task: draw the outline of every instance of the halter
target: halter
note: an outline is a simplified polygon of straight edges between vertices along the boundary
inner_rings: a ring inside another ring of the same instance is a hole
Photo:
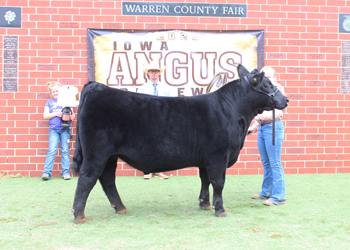
[[[245,75],[244,78],[248,85],[256,91],[260,93],[262,93],[266,95],[270,98],[274,105],[275,105],[274,97],[275,95],[279,90],[276,86],[276,92],[267,93],[261,90],[260,88],[254,87],[250,84],[248,80],[247,75]],[[272,145],[275,145],[275,110],[273,107],[273,126],[272,141]]]
[[[273,102],[274,104],[274,98],[275,94],[280,90],[276,87],[276,91],[275,92],[267,93],[261,90],[260,88],[254,87],[250,84],[248,80],[247,75],[245,75],[244,78],[248,85],[256,91],[264,94],[268,96]]]

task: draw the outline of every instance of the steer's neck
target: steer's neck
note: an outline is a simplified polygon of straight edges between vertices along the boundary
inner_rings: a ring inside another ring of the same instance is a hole
[[[260,98],[264,98],[257,92],[252,89],[249,85],[245,83],[241,80],[237,80],[227,84],[221,88],[217,91],[219,98],[225,102],[230,106],[231,111],[237,113],[241,117],[245,117],[250,122],[259,112],[259,108],[261,108],[261,102]]]
[[[237,80],[227,84],[218,90],[216,92],[222,103],[224,112],[225,112],[227,117],[231,117],[232,121],[233,122],[238,120],[242,130],[241,133],[246,134],[249,126],[252,120],[255,116],[263,111],[262,107],[266,105],[267,100],[265,96],[252,89],[249,85],[241,80]]]

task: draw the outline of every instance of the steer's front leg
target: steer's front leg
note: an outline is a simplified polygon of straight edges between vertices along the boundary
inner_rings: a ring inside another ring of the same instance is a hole
[[[213,205],[215,208],[215,215],[218,217],[226,217],[227,215],[227,214],[223,206],[222,194],[223,186],[219,187],[214,187],[214,184],[213,186],[214,191],[213,198]]]
[[[212,167],[210,172],[207,168],[209,180],[213,187],[214,192],[213,193],[213,206],[215,209],[215,215],[219,217],[226,217],[227,215],[223,205],[222,193],[225,182],[225,170],[221,171],[217,168],[214,170]]]

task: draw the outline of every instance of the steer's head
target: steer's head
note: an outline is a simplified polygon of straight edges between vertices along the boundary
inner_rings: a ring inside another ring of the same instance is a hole
[[[244,66],[240,64],[237,69],[238,74],[242,81],[249,85],[252,89],[252,90],[257,92],[262,98],[266,98],[266,100],[263,107],[260,108],[263,110],[271,110],[275,108],[278,109],[283,109],[287,107],[290,100],[282,94],[274,84],[272,84],[270,80],[265,76],[264,72],[260,73],[256,68],[250,73]]]

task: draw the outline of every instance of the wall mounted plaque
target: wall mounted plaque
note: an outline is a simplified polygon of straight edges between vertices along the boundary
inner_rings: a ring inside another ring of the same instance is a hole
[[[18,78],[18,36],[4,36],[3,41],[3,92],[17,92],[18,90],[17,84]]]
[[[0,27],[17,28],[21,28],[21,7],[10,7],[4,6],[6,7],[0,7]]]

